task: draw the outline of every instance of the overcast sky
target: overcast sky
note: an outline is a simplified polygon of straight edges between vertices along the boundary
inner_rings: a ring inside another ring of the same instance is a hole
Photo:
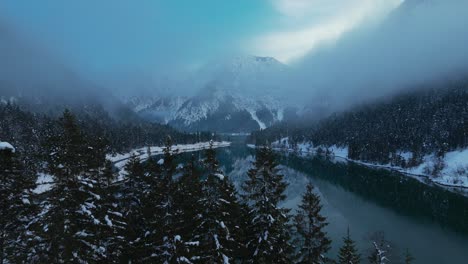
[[[131,81],[122,88],[134,93],[136,80],[153,89],[153,79],[163,79],[172,73],[175,79],[182,79],[180,72],[201,67],[204,63],[235,54],[247,54],[273,57],[289,65],[290,71],[277,82],[285,98],[297,102],[329,104],[333,109],[351,105],[356,102],[389,96],[404,89],[437,79],[466,76],[468,69],[468,0],[234,0],[84,0],[74,1],[52,0],[0,0],[0,31],[5,23],[8,29],[26,38],[27,45],[44,47],[71,69],[103,86],[115,88],[124,79]],[[175,87],[186,94],[186,87],[177,83]],[[28,63],[26,56],[24,65],[42,64],[32,57],[35,63]],[[19,79],[24,79],[24,71],[18,71]]]
[[[180,0],[140,0],[136,1],[120,0],[84,0],[74,1],[52,0],[30,1],[2,0],[0,4],[0,14],[3,20],[27,37],[40,43],[80,70],[95,72],[119,70],[141,70],[150,71],[159,67],[195,67],[218,56],[241,53],[274,57],[285,63],[292,63],[300,59],[315,48],[337,40],[345,32],[375,21],[400,4],[401,0],[240,0],[233,1],[207,0],[192,1]]]

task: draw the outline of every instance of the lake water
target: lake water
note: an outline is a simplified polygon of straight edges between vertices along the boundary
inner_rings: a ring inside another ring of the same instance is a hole
[[[333,243],[328,256],[335,259],[343,238],[349,226],[352,238],[356,241],[362,256],[363,263],[367,263],[368,251],[372,246],[370,237],[377,232],[383,233],[392,246],[390,263],[400,263],[407,248],[416,259],[413,263],[462,263],[468,263],[468,198],[464,196],[434,185],[422,183],[420,180],[385,170],[377,170],[350,163],[333,161],[316,157],[298,157],[294,155],[278,155],[284,177],[289,184],[287,191],[288,198],[284,205],[295,210],[307,183],[312,183],[322,198],[323,212],[329,223],[327,231]],[[250,167],[254,151],[239,142],[228,148],[217,149],[218,157],[225,173],[239,186],[245,180],[247,171]],[[202,158],[203,154],[199,152],[194,154]]]

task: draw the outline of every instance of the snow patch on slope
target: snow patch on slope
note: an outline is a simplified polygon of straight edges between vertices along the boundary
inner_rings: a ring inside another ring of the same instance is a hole
[[[158,118],[165,124],[176,118],[177,113],[182,106],[188,99],[188,98],[180,96],[168,97],[157,97],[159,96],[151,97],[146,96],[144,97],[134,97],[122,100],[128,106],[136,113],[153,117]]]
[[[266,125],[258,118],[255,111],[251,110],[249,110],[249,112],[253,120],[255,120],[258,124],[261,130],[262,130],[266,129]]]

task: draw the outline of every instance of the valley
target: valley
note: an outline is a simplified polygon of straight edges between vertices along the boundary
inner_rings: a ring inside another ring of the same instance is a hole
[[[20,263],[225,264],[417,264],[466,263],[468,258],[468,21],[466,0],[377,0],[153,1],[24,1],[6,0],[0,2],[0,264]]]

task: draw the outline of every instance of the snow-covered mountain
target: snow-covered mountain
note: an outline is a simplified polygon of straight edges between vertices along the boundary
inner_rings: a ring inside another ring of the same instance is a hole
[[[215,84],[219,89],[223,89],[252,96],[253,95],[260,96],[266,94],[275,94],[277,90],[281,88],[277,84],[280,76],[288,70],[287,66],[283,64],[274,58],[270,57],[246,56],[237,56],[231,58],[215,61],[206,65],[197,71],[196,75],[203,79],[201,84],[204,88],[208,84]]]
[[[259,129],[263,129],[275,123],[283,120],[287,105],[274,92],[280,89],[276,81],[279,76],[287,71],[287,66],[270,57],[239,56],[230,59],[214,62],[204,66],[184,79],[190,80],[190,84],[186,81],[184,85],[191,85],[198,91],[194,95],[186,96],[181,96],[175,91],[173,96],[161,95],[156,92],[154,96],[145,95],[132,97],[124,100],[135,112],[148,119],[169,124],[183,130],[194,131],[208,130],[222,132],[248,132]]]
[[[176,114],[174,119],[168,123],[178,128],[192,130],[212,130],[222,132],[247,132],[259,129],[263,129],[283,119],[283,107],[278,100],[270,96],[259,97],[253,98],[221,89],[217,87],[209,87],[200,94],[189,99],[180,107]]]
[[[166,124],[175,119],[178,111],[182,106],[188,99],[188,97],[178,96],[167,96],[141,97],[136,96],[126,99],[124,99],[124,103],[132,109],[133,111],[146,119],[157,122]]]

